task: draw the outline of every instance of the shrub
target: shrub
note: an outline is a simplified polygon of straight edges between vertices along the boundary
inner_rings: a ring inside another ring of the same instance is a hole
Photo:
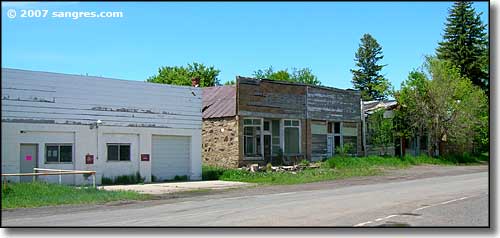
[[[113,180],[112,178],[104,177],[103,175],[101,182],[102,185],[111,185],[113,184]]]
[[[352,144],[351,143],[347,143],[342,146],[334,148],[337,155],[343,157],[348,156],[348,155],[352,150],[354,148]]]
[[[227,169],[225,168],[214,166],[208,166],[204,165],[203,167],[202,165],[202,180],[219,180],[222,175]]]
[[[311,163],[307,160],[304,159],[300,161],[299,165],[304,166],[309,166],[310,164]]]
[[[188,177],[187,175],[183,175],[179,176],[181,175],[176,175],[173,180],[174,181],[188,181]]]
[[[141,177],[139,172],[134,173],[136,174],[122,175],[112,178],[104,177],[103,175],[101,182],[102,185],[120,185],[133,184],[144,183],[145,179],[146,178]]]
[[[270,163],[269,162],[266,166],[266,172],[272,172],[272,164]]]

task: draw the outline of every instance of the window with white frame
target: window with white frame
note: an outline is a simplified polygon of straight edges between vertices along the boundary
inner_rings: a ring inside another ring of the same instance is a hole
[[[130,144],[122,144],[110,143],[108,144],[107,145],[107,160],[110,161],[129,161],[131,160],[130,155],[130,151],[131,149]]]
[[[261,146],[262,124],[262,119],[243,119],[244,141],[244,153],[245,157],[262,157],[261,150]]]
[[[284,154],[299,154],[300,152],[300,121],[298,120],[284,120],[283,123],[284,123],[283,128],[284,126]]]
[[[45,157],[45,162],[48,163],[72,163],[73,152],[72,148],[72,144],[46,144],[45,147],[45,152],[46,150]]]

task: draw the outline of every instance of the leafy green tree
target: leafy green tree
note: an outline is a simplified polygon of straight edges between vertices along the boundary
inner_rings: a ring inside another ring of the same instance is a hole
[[[387,155],[388,147],[394,144],[394,131],[393,120],[390,118],[384,118],[385,109],[379,109],[369,116],[370,130],[371,140],[374,145],[380,147],[381,151],[380,155]]]
[[[321,85],[321,83],[313,73],[311,69],[307,68],[299,69],[293,67],[290,73],[287,69],[275,71],[271,66],[266,69],[254,71],[253,77],[263,79],[278,80],[292,82],[296,82],[314,85]]]
[[[208,67],[202,64],[194,62],[186,67],[182,66],[173,66],[159,67],[158,74],[150,77],[145,81],[149,82],[178,85],[191,86],[191,80],[194,76],[200,78],[200,87],[207,87],[219,85],[219,79],[217,78],[221,70],[216,69],[212,66]]]
[[[396,99],[401,106],[405,115],[403,116],[414,133],[428,130],[431,142],[429,150],[429,155],[439,155],[440,143],[447,142],[458,145],[465,145],[472,142],[472,138],[477,138],[481,130],[487,130],[488,126],[486,118],[487,118],[488,104],[486,95],[480,88],[476,86],[467,78],[460,75],[460,70],[453,63],[433,57],[427,57],[426,62],[421,70],[415,70],[410,73],[408,79],[402,83],[401,89],[396,95]]]
[[[379,72],[387,65],[377,64],[382,58],[383,60],[382,48],[376,40],[369,34],[364,34],[361,40],[361,42],[355,56],[356,65],[359,69],[351,69],[353,76],[352,82],[355,89],[361,90],[361,95],[363,100],[382,100],[386,99],[390,92],[391,83]]]
[[[474,84],[479,86],[484,90],[488,92],[489,80],[488,38],[486,25],[482,23],[480,17],[482,13],[477,13],[472,6],[472,2],[457,1],[449,11],[443,37],[443,41],[439,43],[437,50],[437,58],[448,60],[459,67],[461,75],[470,79]]]

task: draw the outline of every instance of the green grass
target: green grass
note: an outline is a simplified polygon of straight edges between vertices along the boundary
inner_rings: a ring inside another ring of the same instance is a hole
[[[294,184],[315,182],[319,181],[340,179],[351,177],[380,175],[384,169],[398,169],[407,168],[416,165],[428,164],[441,165],[449,165],[478,164],[487,159],[487,155],[478,157],[465,155],[460,157],[454,156],[452,157],[436,158],[425,156],[419,156],[415,157],[407,156],[402,158],[396,157],[382,157],[378,156],[360,157],[334,157],[320,163],[320,168],[314,169],[308,169],[294,173],[288,172],[259,172],[253,173],[247,171],[210,166],[203,166],[202,171],[202,176],[203,180],[216,180],[235,181],[265,184]]]
[[[130,191],[108,191],[86,187],[77,187],[39,182],[35,182],[31,183],[10,183],[6,185],[2,184],[2,209],[9,208],[24,208],[46,206],[70,204],[88,204],[103,203],[112,201],[131,200],[142,200],[150,198],[150,195],[145,195]]]

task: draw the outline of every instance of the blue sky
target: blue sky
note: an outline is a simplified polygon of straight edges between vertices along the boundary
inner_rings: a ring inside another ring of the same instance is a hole
[[[183,3],[167,2],[126,2],[88,3],[66,2],[36,3],[10,3],[2,2],[2,67],[16,68],[76,74],[85,74],[132,80],[144,80],[157,72],[159,66],[185,65],[194,61],[214,66],[222,71],[219,76],[221,82],[233,80],[236,75],[251,76],[254,71],[272,65],[274,69],[310,67],[324,85],[350,89],[352,76],[350,69],[354,68],[354,55],[363,33],[371,33],[383,47],[384,58],[381,63],[388,65],[382,71],[397,89],[411,70],[420,66],[425,55],[432,54],[441,38],[446,17],[453,2],[240,2],[222,2],[210,3],[188,2]],[[77,20],[56,18],[20,18],[21,11],[31,9],[48,10],[49,15],[56,11],[123,11],[123,18],[81,18]],[[483,12],[482,21],[488,23],[488,2],[475,2],[476,11]],[[9,9],[15,9],[18,17],[11,19],[6,16]]]

